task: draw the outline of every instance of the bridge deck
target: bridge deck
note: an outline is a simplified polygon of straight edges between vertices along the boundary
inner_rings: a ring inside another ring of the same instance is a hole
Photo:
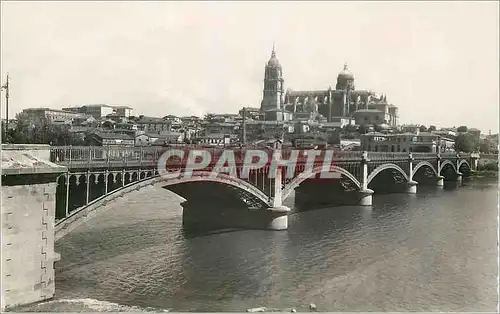
[[[166,147],[119,147],[67,146],[65,147],[51,147],[51,161],[69,168],[74,169],[119,168],[154,168],[163,153],[170,149]],[[320,150],[320,155],[315,158],[315,162],[322,162],[328,151],[333,162],[338,163],[359,162],[365,157],[367,160],[375,162],[389,162],[409,160],[409,153],[403,152],[373,152]],[[185,151],[184,159],[180,163],[185,162],[189,151],[195,149],[207,151],[213,160],[219,158],[225,150],[230,150],[234,152],[236,163],[242,163],[245,153],[251,150],[244,148],[233,148],[229,149],[219,148],[206,148],[191,146],[175,147],[174,149]],[[307,162],[307,157],[309,150],[297,150],[285,148],[280,150],[282,159],[289,159],[293,151],[298,151],[297,163],[302,164]],[[413,160],[435,160],[439,157],[437,153],[412,153]],[[440,157],[445,159],[466,158],[471,154],[462,154],[459,156],[454,152],[448,152],[446,153],[441,153]],[[264,149],[268,155],[270,160],[275,150],[269,149]]]

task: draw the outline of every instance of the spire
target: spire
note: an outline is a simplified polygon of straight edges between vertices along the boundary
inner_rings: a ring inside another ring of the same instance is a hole
[[[348,67],[347,60],[344,64],[344,71],[347,71],[348,69]]]
[[[275,45],[273,41],[273,47],[271,57],[269,61],[267,66],[276,67],[280,67],[279,61],[278,60],[276,56]]]

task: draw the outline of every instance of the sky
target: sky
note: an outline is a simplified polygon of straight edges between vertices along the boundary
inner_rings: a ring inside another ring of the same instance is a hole
[[[282,65],[286,89],[301,90],[322,90],[335,85],[337,76],[346,61],[355,76],[356,88],[387,94],[387,100],[399,107],[400,122],[447,127],[465,125],[497,133],[499,121],[499,1],[463,2],[279,2],[104,2],[25,2],[1,1],[1,63],[2,83],[8,71],[11,77],[10,118],[23,109],[33,107],[61,108],[83,104],[103,103],[132,106],[137,114],[162,117],[168,114],[185,115],[202,115],[208,112],[236,112],[244,106],[259,107],[262,96],[264,68],[275,42],[277,57]],[[5,113],[2,93],[2,118]]]

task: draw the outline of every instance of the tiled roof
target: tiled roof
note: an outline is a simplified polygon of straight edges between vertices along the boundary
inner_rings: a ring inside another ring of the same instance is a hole
[[[129,140],[133,140],[134,138],[128,135],[119,133],[114,133],[108,132],[110,133],[104,132],[95,132],[94,135],[99,137],[103,139],[114,139]]]

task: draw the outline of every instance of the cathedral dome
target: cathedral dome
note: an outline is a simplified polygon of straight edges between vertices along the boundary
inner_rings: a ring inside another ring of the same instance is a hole
[[[338,75],[339,80],[340,78],[348,80],[353,80],[354,78],[354,76],[348,69],[347,63],[345,63],[344,68]]]

